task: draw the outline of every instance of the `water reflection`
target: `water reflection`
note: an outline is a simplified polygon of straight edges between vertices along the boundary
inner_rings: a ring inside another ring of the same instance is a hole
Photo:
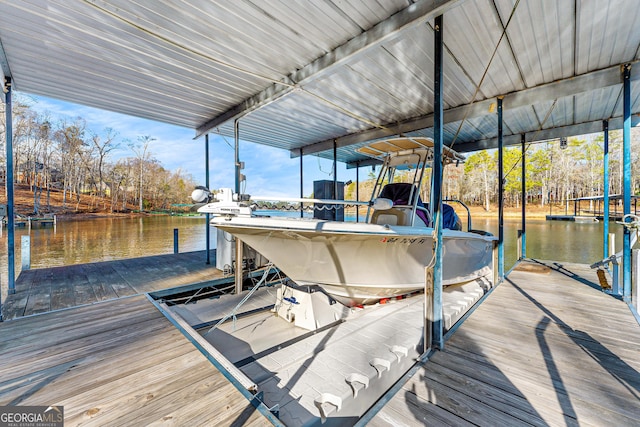
[[[205,217],[183,217],[158,216],[154,217],[124,218],[102,218],[86,220],[59,221],[55,227],[35,227],[30,230],[17,227],[15,235],[15,261],[17,278],[21,268],[21,237],[29,234],[31,241],[31,268],[39,268],[153,255],[172,253],[174,246],[174,228],[179,229],[179,252],[204,250],[206,246],[205,225]],[[5,229],[1,238],[0,259],[0,277],[4,299],[6,295],[7,279],[7,234]],[[212,233],[212,248],[215,247],[215,233]]]
[[[21,236],[29,234],[31,238],[31,268],[38,268],[171,253],[173,252],[173,228],[179,229],[179,252],[205,250],[205,217],[188,217],[152,216],[136,218],[107,218],[58,222],[56,229],[50,228],[16,229],[16,278],[20,270],[21,260],[20,248]],[[581,263],[591,263],[601,259],[603,248],[603,223],[579,223],[560,221],[530,220],[527,224],[527,257]],[[505,272],[511,267],[516,259],[516,247],[517,231],[520,227],[520,219],[506,219],[505,224]],[[0,259],[0,276],[3,292],[3,300],[6,295],[7,277],[7,234],[5,229],[1,238]],[[495,218],[475,218],[473,228],[486,230],[498,235],[498,223]],[[622,229],[612,222],[609,230],[615,232],[619,251],[622,244]],[[211,248],[215,247],[216,233],[211,232]],[[298,212],[279,214],[299,216]]]

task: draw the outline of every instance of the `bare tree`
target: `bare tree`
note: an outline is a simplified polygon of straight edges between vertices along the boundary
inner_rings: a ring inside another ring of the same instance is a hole
[[[74,190],[79,191],[77,183],[80,177],[76,167],[80,151],[85,147],[84,137],[86,125],[83,119],[77,118],[73,123],[68,124],[66,120],[62,120],[59,124],[58,129],[54,134],[54,138],[58,145],[59,161],[63,180],[62,184],[63,190],[63,207],[66,206],[67,197],[67,193]]]
[[[114,141],[118,134],[113,128],[106,128],[104,138],[101,138],[98,134],[93,134],[91,139],[93,146],[97,153],[98,193],[100,196],[104,196],[105,185],[103,175],[104,163],[110,152],[120,147],[120,145]]]
[[[131,150],[135,153],[138,160],[139,166],[139,196],[138,200],[139,204],[139,210],[142,211],[143,209],[143,188],[144,166],[145,162],[149,159],[151,155],[149,151],[149,143],[157,139],[150,136],[147,135],[143,136],[138,136],[138,143],[130,143],[129,146]]]

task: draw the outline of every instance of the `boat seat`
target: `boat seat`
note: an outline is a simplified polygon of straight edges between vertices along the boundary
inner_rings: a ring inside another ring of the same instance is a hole
[[[392,208],[385,210],[377,210],[373,213],[371,223],[383,225],[390,225],[411,226],[411,218],[412,208],[408,206],[399,206],[397,205]],[[427,226],[419,216],[416,216],[415,222],[415,226],[423,227]]]
[[[384,211],[378,215],[378,219],[372,218],[372,223],[380,224],[380,221],[385,221],[384,223],[388,223],[387,221],[394,221],[392,217],[387,218],[383,215],[391,215],[396,216],[397,223],[392,225],[400,225],[411,226],[412,219],[413,205],[411,199],[415,201],[415,197],[417,197],[416,205],[418,209],[416,212],[416,217],[414,221],[414,226],[421,227],[428,227],[430,222],[430,216],[423,204],[416,186],[410,183],[390,183],[385,185],[379,195],[379,197],[388,199],[393,202],[393,209],[403,210],[403,214],[399,214],[389,211],[391,210]],[[384,216],[380,220],[380,215]]]
[[[407,213],[405,210],[397,208],[393,208],[385,210],[377,210],[373,213],[371,223],[375,224],[384,225],[408,225]]]

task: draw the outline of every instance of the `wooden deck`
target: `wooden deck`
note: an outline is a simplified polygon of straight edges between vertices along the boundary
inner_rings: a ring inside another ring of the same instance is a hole
[[[211,266],[204,265],[204,252],[199,252],[30,271],[20,277],[18,291],[23,293],[23,314],[40,314],[0,323],[0,405],[64,405],[66,425],[267,425],[271,424],[144,296],[136,294],[215,279],[220,274]],[[423,425],[611,425],[640,426],[640,327],[625,303],[601,292],[595,272],[584,265],[531,261],[514,271],[449,338],[443,351],[437,352],[415,373],[369,422],[370,426]]]
[[[0,353],[2,357],[0,368],[0,405],[64,405],[65,426],[88,425],[102,426],[109,425],[236,425],[257,426],[272,425],[152,304],[145,296],[134,296],[51,313],[17,319],[0,324]]]
[[[540,262],[551,268],[530,268],[513,271],[508,277],[463,324],[446,343],[444,351],[436,352],[428,362],[416,372],[370,422],[370,426],[425,425],[489,425],[628,426],[640,426],[640,327],[626,304],[600,291],[595,272],[583,265]]]
[[[205,265],[206,251],[191,252],[144,257],[85,264],[72,265],[23,271],[16,281],[16,293],[8,296],[7,300],[3,302],[3,316],[5,320],[123,297],[135,295],[196,283],[202,283],[222,278],[222,273],[215,268],[215,258],[211,256],[211,265]]]

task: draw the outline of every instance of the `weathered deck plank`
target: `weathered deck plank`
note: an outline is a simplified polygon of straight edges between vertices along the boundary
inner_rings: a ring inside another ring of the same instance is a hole
[[[84,306],[0,323],[0,341],[4,360],[0,374],[0,405],[64,405],[66,425],[113,425],[192,424],[189,420],[198,420],[197,425],[230,425],[236,419],[240,424],[256,426],[271,425],[241,394],[143,295]]]
[[[85,264],[81,264],[23,271],[16,281],[16,293],[7,297],[7,301],[3,302],[3,318],[7,320],[30,315],[88,304],[126,296],[131,296],[186,285],[210,281],[221,278],[223,274],[215,268],[215,263],[205,265],[205,251],[191,252],[144,257]]]
[[[433,355],[374,418],[369,425],[386,426],[393,420],[409,425],[440,423],[463,426],[468,422],[479,425],[640,425],[637,415],[640,402],[640,327],[624,302],[600,292],[595,272],[583,265],[542,262],[552,270],[546,274],[515,270],[466,321],[445,344],[445,349]]]

